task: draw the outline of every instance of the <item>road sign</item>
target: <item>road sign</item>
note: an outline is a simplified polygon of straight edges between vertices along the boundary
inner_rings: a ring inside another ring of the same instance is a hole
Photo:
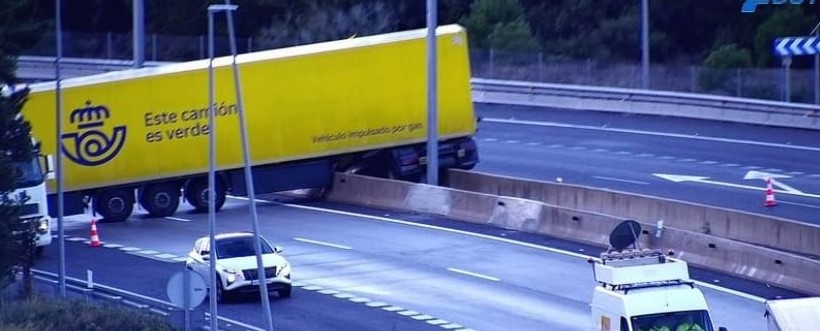
[[[773,45],[774,54],[780,57],[807,56],[820,55],[820,38],[816,37],[804,36],[806,37],[785,37],[776,39]]]
[[[171,302],[181,307],[185,307],[185,294],[188,294],[190,308],[194,308],[201,304],[205,297],[208,291],[208,289],[203,278],[198,274],[189,270],[176,272],[169,280],[166,287],[167,294]],[[187,273],[189,277],[188,286],[188,291],[185,287],[186,283],[184,277]]]

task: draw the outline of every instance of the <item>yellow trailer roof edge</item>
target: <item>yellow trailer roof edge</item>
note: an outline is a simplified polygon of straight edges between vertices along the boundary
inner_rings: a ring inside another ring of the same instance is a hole
[[[238,54],[235,61],[239,64],[261,61],[291,58],[311,54],[317,54],[382,44],[400,42],[419,38],[427,35],[426,29],[416,29],[376,35],[337,40],[273,49]],[[68,88],[84,86],[107,82],[113,82],[207,69],[209,61],[206,59],[202,59],[159,66],[108,72],[99,74],[62,79],[61,88]],[[437,37],[466,31],[463,27],[457,24],[439,26],[436,31]],[[32,93],[54,90],[57,86],[55,81],[27,84]],[[222,56],[214,59],[214,68],[232,66],[232,56]]]

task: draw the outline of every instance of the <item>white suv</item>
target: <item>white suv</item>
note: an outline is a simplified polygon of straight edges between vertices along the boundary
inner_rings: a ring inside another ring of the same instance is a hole
[[[215,237],[216,247],[217,297],[217,301],[222,302],[229,298],[231,293],[242,292],[258,292],[259,288],[258,273],[252,233],[247,232],[217,234]],[[290,297],[292,285],[291,276],[291,267],[285,258],[281,256],[282,250],[279,246],[273,248],[266,239],[260,235],[262,259],[265,269],[267,287],[269,292],[276,291],[280,297]],[[201,275],[208,285],[210,284],[209,273],[210,275],[209,254],[210,238],[208,236],[197,239],[186,261],[186,267]]]

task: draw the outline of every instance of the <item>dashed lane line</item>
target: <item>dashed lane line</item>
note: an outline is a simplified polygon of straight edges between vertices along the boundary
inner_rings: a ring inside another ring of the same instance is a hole
[[[634,184],[643,185],[650,185],[650,183],[641,181],[632,180],[616,178],[603,176],[592,176],[592,178],[600,179],[603,180],[621,182]]]
[[[449,271],[457,273],[474,277],[486,280],[498,282],[501,280],[498,278],[482,274],[461,269],[453,268],[447,268]]]
[[[351,247],[337,244],[321,241],[309,239],[297,237],[292,238],[297,241],[318,245],[335,248],[346,250],[351,250],[352,248]]]

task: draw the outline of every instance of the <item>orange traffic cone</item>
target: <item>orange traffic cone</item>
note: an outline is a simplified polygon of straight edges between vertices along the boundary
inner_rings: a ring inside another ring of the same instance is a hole
[[[767,178],[767,183],[766,196],[764,204],[764,206],[769,207],[771,207],[777,205],[777,203],[775,200],[774,192],[772,186],[771,178]]]
[[[91,239],[90,246],[93,247],[100,247],[101,245],[97,230],[96,223],[96,219],[92,219],[91,232]]]

